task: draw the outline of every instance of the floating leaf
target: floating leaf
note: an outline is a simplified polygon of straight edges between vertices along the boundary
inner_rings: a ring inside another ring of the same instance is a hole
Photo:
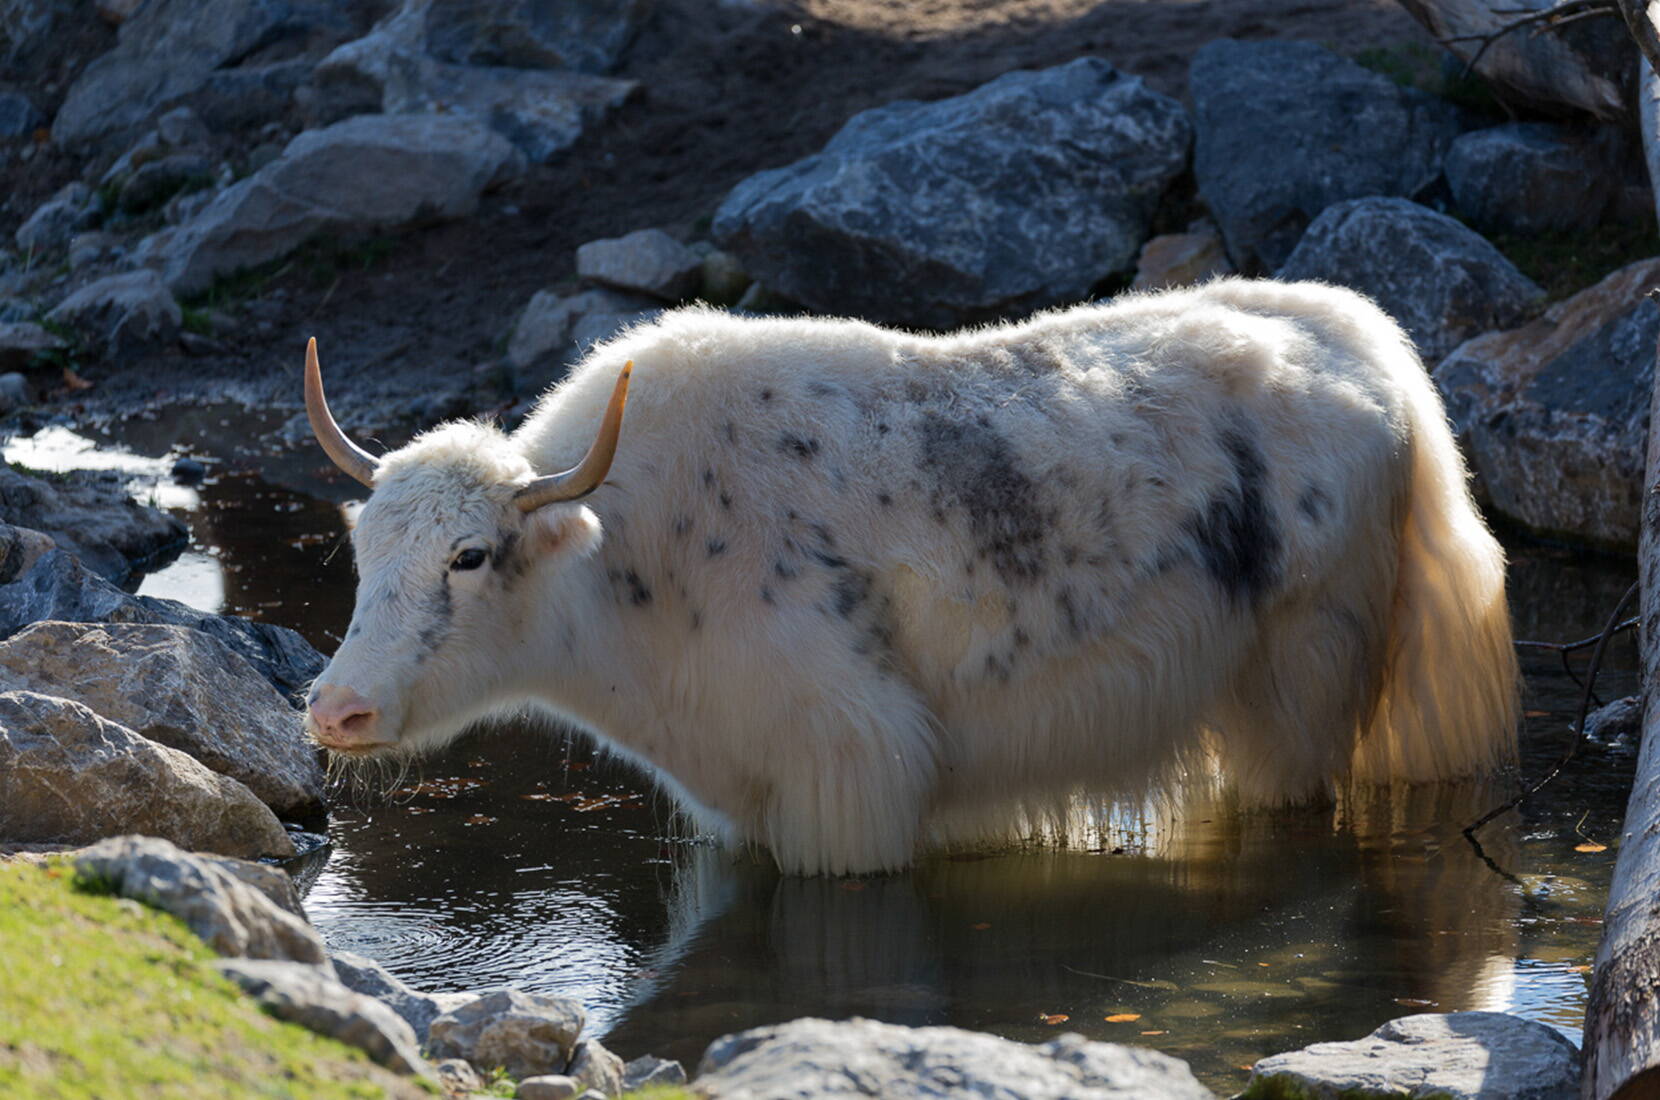
[[[1590,972],[1593,969],[1591,965],[1578,965],[1567,968],[1567,972],[1577,974]]]
[[[1537,718],[1550,717],[1552,712],[1544,710],[1527,710],[1524,716],[1528,718]]]
[[[1404,1006],[1411,1007],[1423,1007],[1436,1005],[1434,1004],[1438,1003],[1432,1000],[1406,997],[1394,998],[1394,1003]]]
[[[867,888],[866,884],[855,880],[841,882],[838,887],[844,891],[855,892],[863,891]]]
[[[1575,846],[1574,851],[1584,853],[1599,853],[1607,850],[1607,846],[1593,841],[1586,841]]]
[[[989,922],[977,922],[970,926],[972,930],[979,931],[989,930],[992,926]]]
[[[1055,1026],[1067,1022],[1070,1018],[1068,1014],[1040,1014],[1039,1019],[1042,1023],[1048,1026]]]
[[[1141,1019],[1141,1014],[1129,1012],[1111,1014],[1104,1017],[1105,1021],[1111,1023],[1118,1023],[1133,1022]]]
[[[491,816],[479,813],[471,815],[464,820],[464,824],[469,825],[487,825],[495,823],[497,819]]]
[[[1140,1035],[1145,1036],[1159,1036],[1169,1034],[1168,1030],[1145,1030],[1140,1032]]]

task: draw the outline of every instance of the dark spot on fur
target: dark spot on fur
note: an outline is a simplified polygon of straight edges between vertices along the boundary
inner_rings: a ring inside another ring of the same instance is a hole
[[[1321,523],[1329,510],[1331,502],[1325,492],[1318,486],[1309,485],[1300,496],[1297,503],[1298,510],[1311,521],[1317,524]]]
[[[760,597],[763,603],[770,605],[775,603],[774,595],[771,589],[765,585],[760,588]]]
[[[694,632],[701,630],[702,620],[702,615],[700,610],[693,610],[690,614],[690,629]]]
[[[773,397],[773,391],[769,388],[763,388],[760,392],[760,400],[764,402],[770,402]]]
[[[987,679],[995,679],[1002,683],[1007,683],[1011,676],[1011,669],[1008,662],[994,654],[987,653],[985,663],[985,670]]]
[[[964,509],[977,549],[986,556],[1005,583],[1030,582],[1044,573],[1045,539],[1048,528],[1037,502],[1038,487],[1019,467],[1008,442],[994,429],[971,421],[955,420],[930,410],[920,415],[921,462],[936,478],[936,519],[940,518],[940,503]]]
[[[836,541],[833,533],[830,528],[823,524],[812,524],[810,528],[812,532],[825,547],[833,547]]]
[[[887,507],[892,506],[892,498],[890,494],[883,492],[878,494],[877,499],[880,506]]]
[[[453,623],[453,610],[447,577],[428,600],[426,610],[427,625],[419,633],[420,652],[417,661],[423,661],[439,649],[449,634]]]
[[[707,541],[706,546],[708,557],[712,558],[723,554],[727,548],[727,544],[724,539],[718,538],[712,538]]]
[[[821,550],[812,550],[808,553],[817,561],[826,568],[835,569],[845,568],[848,564],[846,560],[837,555]]]
[[[1069,635],[1074,638],[1082,637],[1085,630],[1085,624],[1074,599],[1070,588],[1062,588],[1056,596],[1056,603],[1065,620],[1067,630]]]
[[[713,486],[715,479],[715,473],[712,468],[706,468],[703,474],[703,484],[706,486]]]
[[[779,436],[778,448],[782,453],[791,454],[805,461],[811,461],[818,453],[820,449],[819,441],[815,438],[805,438],[786,431]]]
[[[735,445],[737,442],[737,436],[735,424],[731,421],[727,421],[724,426],[724,432],[728,442]]]
[[[517,553],[520,535],[513,531],[501,531],[491,555],[492,567],[499,572],[514,577],[523,572],[524,563]]]
[[[1235,482],[1215,494],[1202,514],[1191,518],[1186,525],[1205,569],[1234,603],[1256,603],[1278,579],[1280,536],[1265,497],[1266,470],[1263,458],[1253,438],[1235,426],[1221,431],[1219,438],[1234,467]]]
[[[857,608],[869,597],[871,589],[871,576],[857,570],[848,570],[841,575],[834,586],[835,608],[837,614],[844,618],[850,617]]]
[[[718,499],[720,504],[723,509],[730,509],[731,505],[731,495],[723,490],[719,495]]]
[[[1015,648],[1024,648],[1029,645],[1030,639],[1025,630],[1017,626],[1012,630],[1012,642]]]
[[[797,570],[782,558],[775,561],[774,570],[775,575],[781,579],[788,580],[795,579],[798,575]]]
[[[652,600],[652,593],[649,587],[643,583],[634,569],[628,569],[625,573],[623,579],[629,590],[629,597],[632,604],[637,607],[649,605]]]
[[[678,537],[685,537],[690,531],[693,525],[693,521],[689,515],[681,514],[676,516],[673,522],[673,533]]]
[[[878,434],[888,434],[891,430],[889,425],[884,422],[879,422],[876,426]]]
[[[1077,547],[1069,546],[1062,547],[1062,561],[1067,566],[1075,565],[1081,555]]]
[[[828,397],[833,395],[837,392],[835,387],[820,381],[815,381],[808,384],[808,390],[809,394],[819,397]]]

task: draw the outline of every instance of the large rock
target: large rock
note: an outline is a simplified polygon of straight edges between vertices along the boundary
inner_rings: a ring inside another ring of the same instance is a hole
[[[113,834],[138,832],[171,840],[183,847],[242,857],[293,856],[293,842],[271,811],[240,783],[211,771],[182,752],[156,744],[72,701],[27,691],[0,692],[0,837],[16,841],[89,843]]]
[[[182,322],[182,309],[156,272],[143,269],[98,279],[73,293],[51,311],[48,320],[77,329],[114,360],[177,338]]]
[[[1006,1096],[1034,1100],[1127,1100],[1145,1098],[1208,1100],[1214,1095],[1196,1080],[1185,1063],[1152,1050],[1091,1041],[1069,1034],[1040,1045],[1029,1045],[951,1027],[912,1028],[860,1019],[841,1022],[804,1018],[780,1025],[758,1028],[716,1040],[705,1052],[696,1077],[697,1095],[717,1100],[766,1096],[778,1100],[815,1100],[828,1097],[871,1096],[897,1100]]]
[[[1244,1096],[1248,1100],[1362,1100],[1366,1098],[1434,1097],[1449,1100],[1575,1100],[1579,1095],[1579,1056],[1576,1047],[1552,1027],[1501,1013],[1462,1012],[1411,1016],[1390,1021],[1360,1041],[1318,1043],[1301,1050],[1257,1060]]]
[[[1475,473],[1477,492],[1490,507],[1537,531],[1623,547],[1635,546],[1639,528],[1642,475],[1660,310],[1645,294],[1660,281],[1660,258],[1627,266],[1571,298],[1551,306],[1538,320],[1517,329],[1483,334],[1459,346],[1436,367],[1434,376]]]
[[[100,210],[96,197],[87,185],[79,181],[71,181],[38,207],[16,230],[14,238],[20,249],[27,253],[51,252],[66,245],[77,232],[88,227],[97,219]]]
[[[1564,108],[1587,111],[1609,121],[1624,121],[1631,100],[1629,85],[1635,67],[1636,49],[1619,18],[1573,20],[1554,27],[1537,22],[1484,41],[1527,15],[1551,10],[1559,0],[1402,0],[1402,6],[1465,63],[1474,62],[1474,71],[1507,97],[1562,113]]]
[[[504,138],[470,118],[438,115],[359,115],[321,130],[303,132],[291,141],[280,158],[222,192],[187,223],[149,238],[141,249],[141,259],[161,268],[164,281],[179,295],[205,290],[217,277],[281,257],[319,233],[348,234],[466,216],[475,210],[481,193],[519,172],[524,160]]]
[[[295,632],[282,626],[204,612],[174,600],[129,594],[88,570],[78,559],[58,548],[41,549],[30,531],[0,524],[0,639],[43,619],[82,622],[166,623],[189,627],[212,636],[241,656],[285,698],[296,701],[328,661]]]
[[[1619,182],[1620,150],[1617,131],[1537,122],[1521,122],[1466,133],[1453,142],[1446,155],[1445,174],[1458,210],[1481,230],[1529,235],[1555,231],[1588,230],[1599,224]]]
[[[618,1056],[604,1047],[598,1040],[586,1039],[579,1041],[566,1073],[583,1086],[608,1097],[619,1096],[623,1090],[625,1064]]]
[[[714,237],[741,260],[745,270],[776,292],[819,310],[850,312],[884,322],[944,328],[1083,298],[1104,278],[1132,269],[1162,192],[1185,168],[1191,129],[1181,106],[1096,57],[1045,70],[1010,73],[970,93],[934,103],[898,102],[858,114],[816,155],[745,180],[724,200],[713,222]]]
[[[625,1094],[653,1087],[678,1087],[686,1084],[687,1076],[683,1067],[678,1061],[661,1058],[648,1054],[625,1063],[623,1074],[623,1090]]]
[[[446,112],[465,114],[502,134],[533,162],[545,162],[573,145],[587,127],[602,120],[637,90],[637,83],[570,72],[462,65],[436,59],[428,50],[428,21],[463,13],[466,5],[434,4],[429,0],[408,0],[363,37],[340,46],[317,66],[301,96],[309,116],[327,123],[364,111],[391,114]]]
[[[461,64],[574,70],[587,73],[605,73],[612,70],[648,15],[651,6],[648,0],[451,0],[433,6],[426,25],[427,48],[435,57]]]
[[[1188,71],[1195,130],[1194,171],[1199,190],[1219,225],[1235,265],[1249,273],[1275,269],[1285,261],[1311,221],[1334,202],[1374,195],[1415,197],[1440,177],[1444,152],[1459,131],[1458,113],[1450,105],[1364,68],[1311,42],[1219,40],[1198,50]]]
[[[257,1000],[269,1014],[365,1051],[374,1061],[394,1071],[407,1074],[426,1074],[432,1071],[420,1054],[417,1038],[407,1024],[378,1000],[353,992],[330,976],[326,968],[293,962],[233,958],[220,961],[219,970]]]
[[[515,322],[507,349],[507,360],[517,370],[532,375],[525,380],[533,389],[556,379],[559,371],[585,349],[578,337],[591,341],[601,327],[607,333],[661,309],[661,304],[647,297],[596,287],[567,297],[550,290],[537,291]]]
[[[217,0],[212,4],[194,0],[147,0],[121,25],[117,46],[89,64],[71,87],[53,123],[54,140],[72,148],[133,133],[161,109],[190,98],[216,77],[259,56],[315,48],[320,38],[327,46],[349,35],[350,29],[336,5],[276,0]]]
[[[279,814],[294,817],[322,809],[324,777],[315,748],[304,737],[299,716],[256,670],[221,641],[205,633],[178,625],[42,622],[0,642],[0,683],[8,688],[66,695],[146,738],[185,752],[215,771],[239,781]]]
[[[621,290],[646,294],[670,301],[679,301],[693,295],[701,281],[703,258],[660,229],[648,228],[630,233],[622,237],[590,241],[576,250],[576,268],[579,277]]]
[[[429,1031],[433,1020],[476,999],[478,995],[463,993],[428,994],[412,989],[374,960],[348,951],[336,951],[331,956],[336,974],[340,982],[355,992],[373,997],[391,1009],[412,1028],[419,1042],[424,1045],[428,1040]]]
[[[46,480],[0,464],[0,522],[43,532],[101,576],[117,583],[129,582],[137,574],[166,563],[188,542],[188,528],[175,517],[132,501],[119,474],[96,471],[76,471]],[[0,584],[13,579],[0,574]]]
[[[1404,199],[1364,198],[1334,204],[1319,215],[1276,275],[1282,280],[1317,280],[1351,287],[1373,298],[1406,329],[1427,363],[1436,362],[1463,341],[1479,333],[1515,324],[1542,301],[1545,293],[1486,240],[1456,220]]]
[[[435,1018],[429,1028],[429,1045],[435,1057],[461,1057],[486,1071],[501,1065],[515,1078],[564,1073],[571,1062],[586,1016],[578,1003],[564,998],[502,990],[488,994]]]
[[[321,937],[298,912],[291,885],[284,895],[267,881],[269,875],[287,879],[281,871],[243,861],[218,858],[184,850],[165,840],[149,836],[110,837],[75,854],[77,872],[109,886],[115,892],[180,917],[208,946],[221,955],[323,964],[327,958]]]

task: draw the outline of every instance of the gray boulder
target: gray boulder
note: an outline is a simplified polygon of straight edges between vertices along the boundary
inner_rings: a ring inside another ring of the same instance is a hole
[[[45,119],[27,96],[17,92],[0,92],[0,140],[29,136],[35,129],[45,124]]]
[[[1444,153],[1460,129],[1456,108],[1426,94],[1400,85],[1311,42],[1219,40],[1207,44],[1196,53],[1188,71],[1195,130],[1194,173],[1199,190],[1220,228],[1235,266],[1248,273],[1274,269],[1284,263],[1306,228],[1325,208],[1343,200],[1376,195],[1413,197],[1440,177]]]
[[[1641,730],[1643,707],[1641,696],[1633,695],[1615,700],[1591,712],[1586,718],[1584,729],[1586,739],[1595,744],[1613,747],[1620,747],[1634,750],[1641,738]]]
[[[650,1087],[674,1087],[686,1084],[687,1076],[683,1067],[678,1061],[659,1058],[652,1055],[645,1055],[625,1063],[623,1074],[623,1090],[624,1094]]]
[[[117,202],[121,209],[130,213],[141,213],[159,205],[182,190],[203,188],[212,184],[214,176],[212,163],[203,155],[191,153],[177,153],[146,162],[130,175],[120,189]]]
[[[679,301],[694,294],[701,283],[703,258],[660,229],[648,228],[630,233],[622,237],[590,241],[576,250],[576,269],[579,277],[624,291],[632,291],[671,301]]]
[[[187,851],[163,839],[149,836],[122,836],[106,839],[75,854],[76,871],[109,886],[118,894],[171,913],[185,922],[208,946],[221,955],[323,964],[327,958],[321,938],[298,910],[298,900],[286,874],[268,866]],[[287,889],[280,888],[273,879],[281,879]]]
[[[660,303],[646,297],[598,287],[565,297],[551,290],[537,291],[515,322],[507,350],[507,360],[517,371],[530,376],[523,380],[533,389],[552,380],[587,346],[578,343],[578,328],[589,341],[602,329],[605,336],[628,322],[654,314],[661,309]]]
[[[561,1074],[546,1074],[523,1079],[518,1084],[515,1091],[515,1100],[573,1100],[583,1094],[585,1090],[584,1084],[569,1076]]]
[[[189,627],[214,637],[242,657],[285,698],[296,701],[326,665],[326,659],[295,632],[282,626],[204,612],[174,600],[129,594],[89,570],[75,557],[56,547],[40,548],[36,532],[0,524],[0,638],[11,636],[36,621],[53,620],[80,622],[166,623]]]
[[[24,321],[0,322],[0,369],[19,370],[28,367],[39,354],[65,349],[68,345],[62,338],[35,323]]]
[[[188,222],[148,238],[140,250],[141,259],[161,268],[164,281],[179,295],[205,290],[216,277],[281,257],[319,233],[348,234],[466,216],[475,210],[481,193],[519,172],[524,160],[506,140],[470,118],[435,115],[360,115],[321,130],[303,132],[290,142],[280,159],[226,189]]]
[[[586,1039],[578,1042],[566,1073],[584,1087],[609,1097],[618,1097],[623,1091],[625,1066],[622,1060],[594,1039]]]
[[[431,1074],[431,1068],[420,1055],[418,1043],[408,1024],[377,1000],[351,991],[332,977],[326,968],[294,962],[233,958],[220,961],[219,970],[253,997],[269,1014],[365,1051],[374,1061],[396,1072],[408,1074]]]
[[[420,1044],[427,1044],[431,1024],[434,1019],[476,999],[476,995],[464,993],[427,994],[413,989],[393,975],[375,960],[350,952],[338,951],[331,954],[337,978],[352,991],[376,998],[411,1026]]]
[[[1196,1080],[1184,1062],[1151,1050],[1090,1041],[1071,1033],[1037,1046],[950,1027],[911,1028],[861,1019],[838,1022],[806,1018],[779,1025],[759,1028],[717,1039],[705,1052],[696,1077],[698,1094],[711,1100],[764,1096],[778,1100],[814,1100],[827,1097],[872,1096],[895,1100],[1016,1096],[1029,1100],[1124,1100],[1155,1096],[1165,1100],[1208,1100],[1214,1095]]]
[[[434,5],[428,0],[408,0],[363,37],[340,46],[317,66],[299,97],[310,117],[327,123],[359,113],[428,114],[438,111],[464,114],[505,136],[532,162],[545,162],[573,145],[587,127],[600,121],[638,89],[635,82],[586,75],[578,72],[452,64],[435,58],[428,50],[428,19],[461,12],[465,5]]]
[[[433,6],[426,25],[427,47],[435,57],[460,64],[573,70],[586,73],[611,72],[650,12],[650,0],[451,0]]]
[[[87,844],[113,834],[137,832],[168,839],[185,847],[250,858],[294,855],[293,842],[270,810],[242,785],[207,768],[185,754],[149,741],[77,703],[28,691],[0,692],[0,836],[9,840]]]
[[[1185,169],[1191,129],[1182,106],[1094,57],[1045,70],[1007,74],[966,95],[932,103],[898,102],[858,114],[816,155],[743,181],[725,199],[714,218],[713,235],[755,278],[782,295],[819,310],[849,312],[883,322],[943,328],[1084,298],[1101,279],[1131,269],[1164,189]]]
[[[188,754],[215,771],[239,781],[281,816],[297,817],[322,809],[324,777],[316,748],[304,737],[299,716],[243,658],[209,634],[176,625],[124,623],[100,624],[39,622],[0,642],[0,683],[10,689],[66,695],[146,738]]]
[[[106,471],[78,471],[40,478],[0,464],[0,522],[44,533],[100,575],[116,583],[126,583],[140,573],[170,561],[188,541],[188,528],[177,518],[132,500],[120,475]]]
[[[1411,1016],[1390,1021],[1360,1041],[1318,1043],[1299,1051],[1272,1056],[1256,1061],[1244,1100],[1282,1100],[1289,1097],[1311,1100],[1358,1100],[1362,1098],[1435,1097],[1450,1100],[1575,1100],[1579,1095],[1579,1054],[1574,1045],[1553,1028],[1499,1012],[1460,1012]]]
[[[78,181],[73,181],[65,185],[31,214],[14,233],[17,246],[27,252],[50,252],[67,244],[71,237],[97,220],[99,209],[96,197],[87,185]]]
[[[1434,363],[1460,343],[1476,334],[1516,324],[1542,301],[1545,293],[1486,240],[1454,219],[1404,199],[1379,197],[1350,200],[1331,205],[1315,220],[1276,276],[1284,281],[1313,280],[1347,286],[1370,296],[1408,331],[1426,362]]]
[[[1445,162],[1446,179],[1460,213],[1482,230],[1528,235],[1554,231],[1593,229],[1601,220],[1619,179],[1619,148],[1616,131],[1527,121],[1498,126],[1463,134],[1450,145]]]
[[[1639,527],[1642,476],[1660,310],[1644,295],[1660,278],[1660,259],[1627,266],[1573,297],[1553,305],[1538,320],[1517,329],[1483,334],[1459,346],[1436,367],[1434,377],[1475,474],[1477,493],[1489,507],[1536,531],[1624,547],[1635,546]]]
[[[332,5],[274,0],[223,0],[206,4],[193,0],[148,0],[121,24],[117,46],[88,64],[69,91],[53,122],[54,141],[73,148],[134,133],[159,109],[191,97],[217,75],[270,53],[294,52],[341,40],[351,32]]]
[[[429,1045],[435,1057],[461,1057],[485,1071],[501,1065],[515,1078],[565,1072],[571,1061],[586,1016],[578,1003],[562,998],[502,989],[485,995],[434,1019],[429,1028]]]
[[[138,270],[97,279],[73,293],[50,312],[48,320],[77,329],[116,360],[174,339],[178,336],[182,322],[182,309],[156,272],[148,270]]]

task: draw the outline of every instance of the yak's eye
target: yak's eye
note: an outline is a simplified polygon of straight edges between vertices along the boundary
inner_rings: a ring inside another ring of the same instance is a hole
[[[452,561],[450,567],[453,571],[469,571],[477,569],[485,563],[487,555],[483,549],[477,548],[469,548],[458,553]]]

